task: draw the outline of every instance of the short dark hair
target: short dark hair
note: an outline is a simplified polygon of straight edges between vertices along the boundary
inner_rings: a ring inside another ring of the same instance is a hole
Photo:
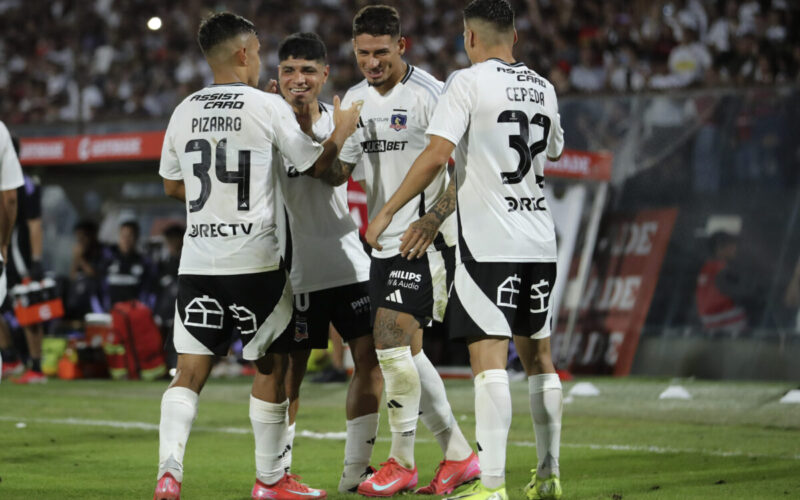
[[[355,16],[353,22],[353,39],[359,35],[364,34],[375,36],[391,35],[392,38],[401,36],[401,28],[399,14],[397,10],[393,7],[385,5],[370,5],[359,10]]]
[[[73,229],[74,232],[84,232],[91,237],[96,237],[98,232],[98,224],[94,220],[90,219],[80,219],[75,225]]]
[[[208,55],[209,51],[219,44],[241,34],[252,34],[257,36],[254,24],[250,21],[238,15],[228,12],[218,12],[204,19],[201,23],[198,30],[197,39],[199,45],[204,54]]]
[[[500,31],[507,31],[513,29],[514,25],[514,12],[511,6],[507,0],[472,0],[463,11],[465,20],[478,19],[490,23]]]
[[[315,60],[325,64],[327,57],[327,51],[324,43],[320,37],[315,33],[307,32],[293,33],[283,40],[280,45],[278,51],[279,61],[284,61],[291,57],[296,59]]]
[[[120,223],[120,230],[127,227],[132,230],[134,234],[136,239],[138,239],[140,232],[140,226],[138,222],[134,220],[128,220]]]

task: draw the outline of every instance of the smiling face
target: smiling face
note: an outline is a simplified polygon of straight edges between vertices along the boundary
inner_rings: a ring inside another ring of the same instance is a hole
[[[393,37],[389,35],[374,36],[367,34],[360,34],[353,39],[353,44],[358,66],[370,85],[381,91],[388,91],[401,79],[405,70],[402,58],[407,43],[403,37]]]
[[[318,97],[329,75],[329,66],[322,64],[319,60],[296,59],[291,56],[279,64],[279,79],[281,95],[293,106],[307,104],[311,102]]]

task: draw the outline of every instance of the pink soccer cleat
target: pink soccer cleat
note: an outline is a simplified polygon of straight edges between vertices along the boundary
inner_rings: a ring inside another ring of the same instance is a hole
[[[418,475],[416,465],[413,469],[408,469],[398,464],[394,458],[390,458],[387,462],[381,464],[381,468],[370,478],[362,482],[358,487],[357,492],[362,495],[369,497],[390,497],[400,492],[412,490],[418,484]]]
[[[297,500],[320,499],[328,498],[325,490],[311,488],[306,485],[299,482],[300,476],[289,474],[285,474],[279,481],[272,485],[268,485],[257,479],[251,494],[253,500]]]
[[[153,500],[180,500],[181,483],[174,478],[171,473],[167,472],[159,478],[154,494]]]
[[[2,378],[5,379],[14,376],[19,375],[25,371],[25,366],[22,362],[18,361],[12,362],[4,362],[2,365]]]
[[[13,382],[17,384],[38,384],[47,382],[47,376],[41,372],[37,372],[32,370],[27,370],[23,375],[17,378],[13,379]]]
[[[440,462],[433,479],[430,484],[421,488],[416,491],[417,494],[434,495],[443,495],[451,493],[455,488],[476,478],[480,475],[480,469],[478,455],[474,451],[469,457],[461,461],[449,460],[444,460]]]

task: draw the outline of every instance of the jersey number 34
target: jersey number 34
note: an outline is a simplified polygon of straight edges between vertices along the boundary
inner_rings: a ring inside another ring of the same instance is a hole
[[[246,150],[239,151],[238,160],[238,170],[227,170],[227,139],[222,139],[217,144],[215,150],[215,173],[218,180],[224,183],[233,183],[238,185],[237,202],[237,210],[242,211],[248,211],[250,207],[250,151]],[[210,195],[212,182],[209,173],[211,166],[211,145],[206,139],[194,139],[187,142],[185,149],[185,153],[200,152],[200,162],[193,164],[193,175],[197,177],[202,185],[198,198],[189,202],[190,213],[202,210]]]

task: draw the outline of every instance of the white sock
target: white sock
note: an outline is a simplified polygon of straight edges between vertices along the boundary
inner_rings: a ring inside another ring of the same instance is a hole
[[[437,371],[422,350],[413,359],[419,375],[421,387],[420,408],[420,419],[436,438],[438,442],[446,460],[463,460],[471,456],[472,450],[456,421],[449,404],[443,382]]]
[[[474,382],[475,390],[476,437],[478,444],[478,452],[481,469],[481,481],[488,489],[494,489],[503,485],[505,481],[505,468],[507,439],[512,417],[512,406],[507,371],[500,369],[485,370],[477,375]]]
[[[562,388],[560,380],[557,374],[541,374],[528,377],[531,411],[535,432],[538,461],[537,468],[537,476],[547,479],[552,473],[559,477],[559,457],[562,411]]]
[[[395,348],[376,350],[380,366],[384,379],[389,422],[392,433],[392,442],[390,454],[400,465],[409,469],[414,467],[414,446],[415,432],[418,419],[420,398],[420,380],[409,346]]]
[[[374,413],[357,417],[351,420],[346,420],[346,436],[344,466],[344,471],[343,475],[349,477],[355,474],[355,477],[359,477],[366,469],[369,465],[373,448],[377,435],[379,420],[379,413]]]
[[[296,422],[288,426],[287,430],[286,441],[283,451],[282,462],[282,466],[285,472],[290,472],[292,463],[293,442],[295,437]]]
[[[288,428],[287,411],[289,399],[279,404],[271,403],[258,399],[250,395],[250,418],[255,438],[255,457],[257,478],[265,484],[270,485],[275,483],[281,479],[285,473],[282,464],[281,455],[285,447]]]
[[[183,482],[183,461],[185,450],[192,424],[197,415],[198,407],[198,394],[188,388],[180,387],[171,387],[166,390],[162,396],[159,432],[159,465],[158,478],[169,471],[178,482]]]

